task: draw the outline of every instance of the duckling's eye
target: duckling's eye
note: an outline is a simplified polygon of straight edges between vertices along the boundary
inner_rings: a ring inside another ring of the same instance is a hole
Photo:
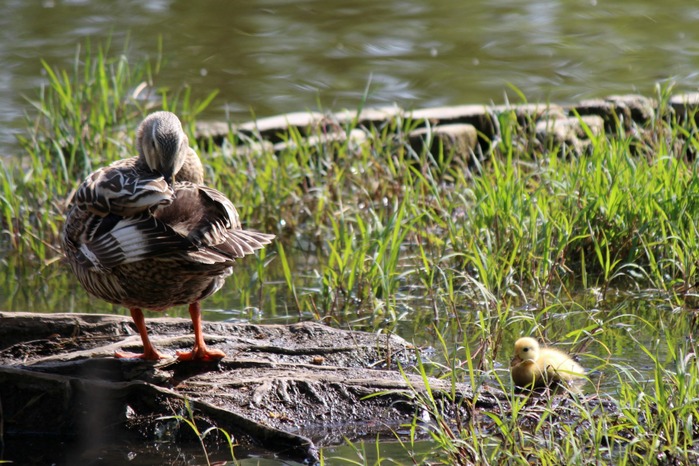
[[[525,352],[525,353],[529,351],[529,348],[525,348],[524,347],[523,352]]]

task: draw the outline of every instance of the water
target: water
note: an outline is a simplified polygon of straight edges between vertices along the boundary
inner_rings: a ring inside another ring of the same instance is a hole
[[[342,0],[337,2],[265,0],[242,2],[212,0],[204,4],[182,1],[154,1],[92,2],[84,0],[30,2],[5,0],[0,25],[0,108],[0,155],[15,155],[19,149],[13,138],[23,127],[23,115],[32,109],[26,98],[34,98],[45,79],[39,59],[70,70],[77,46],[89,39],[95,46],[111,38],[113,53],[124,51],[132,62],[157,55],[158,37],[162,37],[166,65],[155,85],[176,88],[186,83],[192,87],[195,96],[203,97],[216,88],[222,91],[204,117],[237,121],[300,110],[356,108],[368,88],[368,104],[374,106],[396,103],[404,108],[471,103],[503,102],[505,93],[518,100],[508,84],[518,87],[530,101],[568,102],[617,93],[638,92],[651,95],[656,83],[672,80],[682,89],[693,90],[699,82],[699,32],[696,27],[699,6],[696,2],[640,0],[635,1],[495,0],[446,0],[430,2],[415,0]]]

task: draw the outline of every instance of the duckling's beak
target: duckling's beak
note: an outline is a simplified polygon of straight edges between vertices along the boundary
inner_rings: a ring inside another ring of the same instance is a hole
[[[510,363],[510,367],[513,367],[519,364],[524,361],[518,356],[516,354],[511,361]]]

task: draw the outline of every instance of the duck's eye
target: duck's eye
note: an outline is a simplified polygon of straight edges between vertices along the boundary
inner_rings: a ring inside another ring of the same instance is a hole
[[[525,353],[529,351],[529,348],[525,348],[524,347],[523,352],[525,352]]]

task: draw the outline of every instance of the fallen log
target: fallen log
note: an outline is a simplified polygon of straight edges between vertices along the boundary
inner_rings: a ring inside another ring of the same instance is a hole
[[[415,349],[398,336],[341,330],[311,322],[283,325],[262,325],[207,322],[203,325],[207,344],[227,352],[228,357],[217,363],[176,362],[174,352],[191,346],[191,323],[184,319],[164,318],[148,319],[153,344],[174,358],[156,362],[114,359],[114,350],[137,350],[141,343],[130,318],[110,315],[66,314],[0,313],[0,404],[3,408],[0,429],[5,435],[38,434],[68,436],[86,445],[97,444],[127,432],[148,440],[159,440],[175,421],[191,418],[202,431],[215,426],[228,432],[240,446],[267,450],[288,458],[310,462],[317,461],[317,447],[340,442],[345,438],[388,432],[413,419],[418,408],[414,398],[425,392],[423,379],[397,370],[414,364]],[[496,390],[480,392],[476,398],[467,384],[458,384],[456,390],[459,407],[496,409],[505,396]],[[432,392],[447,398],[454,388],[446,380],[428,380]]]

